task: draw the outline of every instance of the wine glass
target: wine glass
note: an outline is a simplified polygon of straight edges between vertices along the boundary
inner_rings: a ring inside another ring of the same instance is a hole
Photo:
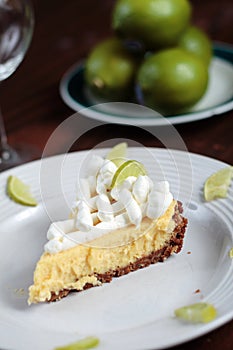
[[[31,41],[34,25],[34,14],[31,2],[28,0],[0,0],[0,82],[12,75],[22,61]],[[6,133],[3,118],[0,109],[0,170],[6,169],[21,163],[25,160],[25,155],[17,151],[8,145]]]

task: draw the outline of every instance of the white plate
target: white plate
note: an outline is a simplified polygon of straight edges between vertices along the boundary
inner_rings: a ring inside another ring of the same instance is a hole
[[[165,177],[170,181],[172,192],[184,202],[185,214],[189,221],[185,242],[182,252],[166,261],[116,279],[111,283],[79,293],[75,293],[56,303],[49,303],[27,306],[27,288],[32,282],[32,277],[35,264],[43,250],[43,245],[46,240],[46,232],[50,222],[49,216],[62,219],[68,215],[69,209],[67,203],[74,199],[74,189],[78,168],[89,152],[69,153],[65,159],[62,155],[30,163],[0,174],[0,218],[1,222],[0,231],[0,345],[1,349],[22,350],[51,350],[58,346],[64,345],[89,335],[94,335],[100,338],[99,350],[135,350],[160,349],[178,344],[200,336],[224,324],[233,318],[233,260],[229,258],[228,253],[233,244],[233,219],[232,215],[233,199],[232,188],[227,199],[206,203],[202,200],[202,187],[206,177],[227,164],[209,158],[185,152],[151,148],[129,148],[129,157],[143,161],[148,170],[158,178]],[[213,322],[203,325],[185,324],[173,317],[175,308],[198,301],[206,301],[214,304],[218,311],[218,316]],[[6,179],[9,174],[13,174],[30,184],[40,204],[34,208],[24,207],[13,202],[5,194]],[[61,175],[56,171],[63,164]],[[99,154],[106,154],[106,150],[102,149]],[[194,292],[199,289],[199,293]]]
[[[214,46],[214,56],[210,68],[210,77],[208,89],[202,99],[186,113],[162,118],[154,115],[151,109],[144,108],[140,105],[136,105],[133,99],[125,103],[103,103],[107,101],[94,98],[85,86],[83,74],[84,72],[84,63],[79,63],[71,67],[65,74],[61,80],[60,85],[60,93],[63,100],[69,107],[87,117],[97,120],[109,123],[131,124],[139,126],[150,126],[167,125],[168,123],[177,124],[190,122],[204,119],[227,112],[233,108],[233,47],[229,45],[217,43]]]

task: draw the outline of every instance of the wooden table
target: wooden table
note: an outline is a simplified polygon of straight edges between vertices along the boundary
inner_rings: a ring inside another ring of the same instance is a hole
[[[35,146],[38,150],[40,156],[49,137],[56,127],[64,120],[74,112],[64,104],[59,94],[59,83],[63,74],[70,66],[86,57],[88,53],[95,43],[111,35],[110,25],[112,8],[115,2],[114,0],[71,0],[67,1],[61,0],[34,0],[36,19],[35,31],[32,43],[24,61],[12,77],[1,84],[1,105],[3,112],[10,144],[21,142]],[[189,151],[209,156],[233,164],[233,145],[232,141],[233,129],[233,110],[223,115],[200,121],[179,125],[177,129],[184,141]],[[212,40],[233,44],[233,0],[192,0],[193,10],[193,22],[205,30]],[[210,333],[186,344],[178,346],[177,349],[196,349],[203,350],[212,349],[233,349],[233,321]],[[92,147],[104,137],[103,133],[99,135],[84,136],[77,149],[87,149]],[[138,141],[147,146],[159,146],[158,141],[149,137],[143,131],[138,133]],[[66,135],[61,135],[60,141],[53,153],[60,153],[65,142]],[[129,135],[133,134],[128,127]]]

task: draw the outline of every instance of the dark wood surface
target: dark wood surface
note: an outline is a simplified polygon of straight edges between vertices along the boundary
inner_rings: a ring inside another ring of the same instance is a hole
[[[32,43],[23,62],[14,75],[1,84],[1,105],[6,125],[9,141],[11,145],[22,142],[36,147],[41,155],[48,139],[51,134],[59,124],[74,112],[64,104],[59,94],[59,83],[62,76],[70,66],[86,57],[88,53],[95,43],[110,35],[111,10],[115,2],[114,0],[68,0],[34,0],[36,21],[35,30]],[[233,122],[233,110],[220,116],[177,126],[178,131],[183,139],[189,151],[209,156],[233,164]],[[218,41],[233,44],[233,0],[192,0],[193,10],[193,22],[205,30],[213,41]],[[175,348],[181,350],[191,349],[208,350],[233,348],[233,321],[208,334],[190,342]],[[77,149],[87,149],[92,147],[104,137],[103,132],[89,135],[82,137],[82,143],[78,145]],[[137,140],[146,146],[159,146],[158,141],[142,132],[138,131]],[[63,144],[66,140],[66,134],[61,136],[54,153],[62,152]],[[134,136],[128,127],[128,135]],[[115,136],[108,133],[108,137]]]

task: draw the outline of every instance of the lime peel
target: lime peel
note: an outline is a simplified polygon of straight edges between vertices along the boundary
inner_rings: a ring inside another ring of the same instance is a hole
[[[207,179],[204,185],[204,198],[206,201],[210,201],[219,198],[226,198],[227,196],[228,190],[230,186],[232,177],[233,177],[233,168],[232,166],[228,166],[214,173],[210,176]]]
[[[212,321],[216,318],[217,314],[215,307],[211,304],[203,302],[199,302],[201,303],[197,303],[178,308],[174,312],[176,317],[188,322],[193,323],[207,323]]]
[[[8,177],[7,182],[7,193],[10,198],[17,203],[27,206],[35,206],[38,204],[36,200],[33,197],[30,191],[30,187],[23,182],[17,177],[12,175]]]
[[[126,142],[122,142],[114,146],[108,153],[106,157],[106,159],[111,161],[118,167],[125,162],[126,158],[126,155],[128,146]]]
[[[98,346],[99,344],[99,339],[96,337],[90,336],[73,343],[66,346],[58,347],[57,347],[53,350],[84,350],[93,348]]]
[[[118,186],[123,182],[130,176],[134,176],[137,177],[141,175],[147,175],[147,172],[144,166],[139,162],[135,160],[129,160],[127,161],[126,161],[122,164],[120,166],[115,173],[112,180],[111,187],[111,188],[115,188],[113,187]]]

